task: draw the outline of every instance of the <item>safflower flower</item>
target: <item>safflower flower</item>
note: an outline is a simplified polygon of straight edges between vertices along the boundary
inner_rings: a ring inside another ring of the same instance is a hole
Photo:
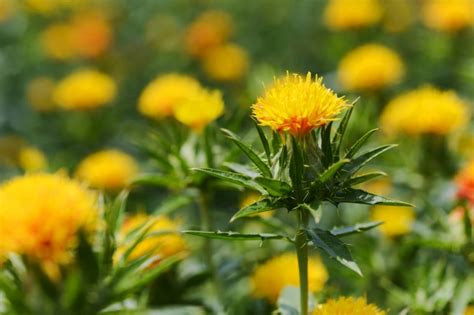
[[[384,311],[379,309],[376,305],[372,304],[368,304],[365,298],[340,297],[337,299],[330,299],[323,304],[318,305],[314,311],[313,311],[312,315],[385,315],[388,314]]]

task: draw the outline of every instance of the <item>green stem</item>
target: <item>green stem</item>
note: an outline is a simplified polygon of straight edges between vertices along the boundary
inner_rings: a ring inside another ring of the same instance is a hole
[[[306,229],[308,224],[308,215],[306,211],[300,210],[298,213],[299,228],[295,238],[295,243],[297,255],[300,284],[300,310],[302,315],[308,315],[308,294],[309,296],[308,287],[308,251],[307,238],[304,229]]]

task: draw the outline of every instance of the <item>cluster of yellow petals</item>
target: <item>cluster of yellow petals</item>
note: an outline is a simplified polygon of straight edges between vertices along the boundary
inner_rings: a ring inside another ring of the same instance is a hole
[[[330,0],[325,9],[324,14],[324,19],[327,26],[331,29],[336,30],[355,29],[375,24],[379,22],[383,15],[383,8],[379,0]]]
[[[347,90],[362,91],[371,90],[375,90],[398,83],[404,75],[405,68],[403,62],[397,53],[389,48],[378,44],[367,44],[356,48],[343,57],[338,66],[337,75],[342,86]]]
[[[152,118],[161,118],[172,115],[180,122],[197,132],[199,132],[211,122],[218,118],[224,112],[224,105],[221,92],[214,90],[208,90],[201,86],[199,82],[191,77],[172,73],[160,76],[146,86],[139,98],[138,108],[141,113]]]
[[[53,99],[56,105],[57,105],[61,108],[69,110],[87,110],[103,106],[114,100],[117,89],[116,84],[110,76],[99,71],[85,69],[74,72],[63,79],[57,84],[53,92]]]
[[[458,197],[464,199],[468,200],[474,206],[474,160],[470,160],[463,168],[456,177],[456,181],[458,188]]]
[[[62,60],[66,60],[77,57],[90,58],[94,58],[103,54],[110,45],[112,38],[112,29],[105,14],[99,11],[86,11],[73,16],[70,20],[65,22],[52,24],[45,29],[41,36],[41,41],[44,53],[51,58]]]
[[[322,82],[322,78],[317,78],[313,79],[311,73],[307,73],[306,77],[296,74],[288,74],[284,77],[276,80],[270,88],[266,90],[263,97],[259,97],[256,103],[252,106],[253,114],[261,126],[268,126],[276,131],[283,132],[289,132],[294,135],[302,135],[308,133],[313,129],[324,125],[331,121],[336,119],[336,116],[349,106],[343,98],[338,96],[331,90],[325,87]]]
[[[97,152],[86,157],[79,165],[76,171],[76,177],[90,185],[92,187],[107,190],[119,190],[127,186],[131,179],[136,176],[138,170],[138,166],[135,160],[129,155],[118,150],[114,150],[110,149]]]
[[[317,306],[311,315],[384,315],[388,314],[384,311],[379,309],[376,305],[368,304],[365,298],[341,297],[337,299],[331,299],[327,301],[323,304]]]
[[[180,254],[186,254],[188,249],[187,243],[179,233],[180,229],[180,225],[178,221],[173,220],[166,216],[151,216],[143,213],[139,213],[126,218],[120,232],[121,239],[125,238],[131,232],[141,228],[148,222],[152,222],[151,226],[148,231],[148,236],[135,247],[128,257],[129,260],[137,259],[145,255],[152,254],[156,263],[163,259]],[[127,249],[130,244],[123,243],[118,249],[116,259],[120,258]]]
[[[287,286],[299,286],[298,262],[295,254],[291,253],[285,253],[269,260],[263,264],[257,267],[252,277],[253,295],[258,298],[264,298],[273,303],[277,302],[279,296],[282,290]],[[316,292],[322,289],[328,278],[328,274],[326,269],[319,257],[309,257],[308,266],[308,284],[310,292]]]
[[[208,53],[212,49],[225,43],[233,31],[233,24],[231,16],[225,12],[221,11],[211,10],[203,13],[188,27],[185,38],[186,48],[189,54],[196,57],[201,57]]]
[[[27,99],[30,105],[37,111],[42,112],[46,112],[56,108],[53,99],[53,91],[55,87],[55,82],[50,78],[45,76],[41,76],[31,80],[27,85],[26,89],[26,93]]]
[[[95,194],[87,190],[77,182],[59,174],[53,174],[37,173],[11,179],[0,186],[0,252],[7,253],[15,253],[25,255],[47,266],[66,263],[71,259],[71,251],[77,243],[77,232],[82,228],[85,232],[94,230],[98,220],[98,212]]]
[[[246,51],[236,44],[232,44],[225,44],[212,49],[202,58],[202,66],[205,73],[211,78],[218,81],[236,81],[241,79],[246,73],[248,69],[248,57]]]
[[[372,208],[371,213],[371,219],[374,221],[382,221],[383,223],[379,228],[382,234],[388,237],[394,237],[402,235],[409,233],[412,229],[412,225],[415,219],[415,215],[413,207],[395,206],[391,206],[377,205]]]
[[[403,133],[410,135],[429,134],[445,135],[462,127],[466,124],[469,115],[466,103],[458,97],[454,91],[442,91],[430,86],[425,86],[412,91],[407,92],[395,98],[389,102],[382,113],[380,120],[380,124],[383,130],[390,134]]]
[[[453,32],[474,25],[474,1],[470,0],[425,0],[423,2],[422,15],[424,23],[429,27],[436,30]]]
[[[47,159],[45,155],[42,151],[37,148],[30,146],[25,146],[20,149],[18,157],[18,161],[21,168],[27,172],[34,172],[43,171],[47,169],[48,164]]]

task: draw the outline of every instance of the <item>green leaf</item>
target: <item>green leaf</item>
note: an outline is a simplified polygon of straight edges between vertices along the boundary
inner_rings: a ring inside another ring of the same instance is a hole
[[[145,185],[165,187],[175,187],[177,182],[181,182],[178,178],[170,176],[153,173],[149,174],[141,174],[135,177],[131,182],[132,185]]]
[[[372,229],[384,223],[381,221],[376,221],[374,222],[361,223],[351,226],[335,228],[331,230],[331,234],[332,234],[339,237],[359,233]]]
[[[378,205],[401,206],[414,207],[413,205],[405,202],[391,199],[387,198],[367,192],[362,190],[350,188],[346,188],[337,192],[334,196],[330,197],[328,200],[336,204],[343,203],[351,203],[371,205]]]
[[[154,215],[167,215],[175,211],[176,210],[192,203],[194,200],[191,196],[184,194],[179,194],[181,195],[177,195],[169,197],[162,202],[160,206],[156,208],[153,212]]]
[[[266,198],[258,201],[248,206],[241,209],[231,218],[230,222],[232,222],[236,220],[244,217],[253,216],[259,213],[275,210],[283,206],[284,205]]]
[[[255,123],[256,128],[261,142],[265,152],[267,159],[268,163],[271,163],[271,153],[269,144],[264,132],[260,126],[257,124],[259,123]]]
[[[197,236],[214,239],[229,240],[236,240],[243,241],[254,240],[258,240],[262,241],[274,239],[284,239],[291,240],[287,237],[282,235],[276,234],[265,233],[243,234],[238,232],[228,231],[224,232],[220,231],[206,231],[190,230],[186,230],[181,233]]]
[[[236,163],[228,162],[224,162],[223,165],[231,170],[244,176],[245,176],[249,177],[253,179],[261,175],[260,174],[260,173],[255,171],[254,169],[249,167],[246,165]]]
[[[346,164],[350,162],[350,160],[348,159],[343,159],[333,164],[327,169],[323,172],[319,178],[319,180],[321,183],[325,183],[326,182],[333,177],[340,168]]]
[[[259,169],[263,176],[271,178],[272,174],[270,169],[266,163],[262,161],[258,155],[249,147],[242,142],[241,141],[235,134],[230,131],[226,129],[222,128],[221,130],[225,133],[230,140],[233,141],[256,166]]]
[[[321,129],[321,147],[323,155],[322,162],[325,167],[329,167],[333,162],[333,155],[331,143],[331,136],[332,122],[331,122]]]
[[[312,241],[312,245],[322,250],[328,254],[332,258],[336,259],[340,263],[351,270],[362,276],[362,272],[357,264],[353,259],[351,254],[346,244],[342,242],[339,238],[334,235],[329,231],[324,230],[320,229],[307,229],[306,232],[308,238]]]
[[[302,185],[303,179],[304,161],[299,146],[295,138],[292,136],[292,150],[290,164],[290,176],[297,198],[301,201],[303,197],[302,194]]]
[[[378,171],[376,172],[372,172],[368,173],[353,177],[347,181],[347,185],[350,186],[358,185],[358,184],[369,181],[378,177],[387,176],[387,174],[383,172]]]
[[[371,150],[353,159],[348,163],[344,165],[344,166],[340,171],[342,180],[348,179],[363,167],[369,162],[379,155],[397,146],[398,145],[384,145]]]
[[[370,137],[371,135],[377,131],[378,131],[378,128],[373,128],[375,129],[370,130],[367,132],[352,145],[348,151],[345,156],[345,158],[352,158],[366,142]]]
[[[339,159],[340,152],[342,144],[346,129],[354,108],[354,106],[351,106],[351,108],[345,112],[345,113],[339,124],[332,141],[333,152],[333,156],[338,159]]]
[[[125,210],[127,198],[129,193],[128,191],[122,191],[115,199],[111,206],[107,208],[104,215],[108,230],[114,234],[117,232],[119,225],[119,220]]]
[[[289,185],[285,182],[274,179],[262,177],[258,177],[254,179],[256,183],[257,183],[263,187],[270,195],[275,196],[282,196],[287,194],[291,192],[292,190],[291,186]]]
[[[236,173],[225,171],[215,169],[203,168],[194,168],[192,170],[206,174],[214,177],[219,178],[232,183],[251,189],[256,190],[263,194],[267,193],[261,186],[256,183],[250,178]]]

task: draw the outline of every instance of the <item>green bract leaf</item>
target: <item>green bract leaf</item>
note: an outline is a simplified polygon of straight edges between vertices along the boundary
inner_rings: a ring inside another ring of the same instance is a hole
[[[349,186],[353,186],[361,183],[369,181],[378,177],[387,176],[387,174],[383,172],[377,171],[379,172],[372,172],[353,177],[347,181],[347,185]]]
[[[289,185],[285,182],[273,179],[262,177],[258,177],[254,179],[258,184],[265,188],[265,189],[270,195],[275,196],[282,196],[291,192],[292,189],[290,185]]]
[[[348,179],[358,171],[370,161],[376,157],[384,152],[390,150],[398,145],[384,145],[371,150],[353,159],[348,163],[344,165],[340,171],[342,181]]]
[[[228,168],[235,172],[248,177],[252,178],[252,179],[257,177],[260,176],[260,173],[255,171],[253,168],[249,167],[246,165],[235,163],[230,162],[226,162],[222,164]]]
[[[291,240],[287,237],[282,235],[277,234],[263,233],[247,234],[243,234],[238,232],[228,231],[224,232],[220,231],[206,231],[190,230],[186,230],[181,233],[197,236],[214,239],[231,240],[238,240],[242,241],[253,240],[259,240],[261,241],[275,239],[284,239]]]
[[[256,183],[250,178],[236,173],[219,170],[215,169],[205,168],[194,168],[193,170],[222,179],[229,182],[251,189],[256,190],[264,194],[267,192],[261,186]]]
[[[319,178],[319,180],[321,183],[325,183],[326,182],[333,177],[340,168],[346,164],[350,162],[350,160],[348,159],[343,159],[333,164],[327,169],[323,172]]]
[[[293,186],[296,195],[298,199],[302,199],[302,185],[303,177],[304,163],[302,155],[298,144],[294,137],[292,137],[292,151],[290,165],[290,171],[289,169],[290,176]]]
[[[330,198],[330,201],[336,204],[343,203],[352,203],[372,205],[378,205],[403,206],[414,207],[413,205],[402,201],[394,200],[370,193],[362,190],[350,188],[345,189],[337,192],[334,196]]]
[[[361,223],[351,226],[335,228],[330,231],[333,235],[340,237],[363,232],[374,228],[384,223],[380,221],[376,221],[374,222]]]
[[[322,128],[321,133],[321,147],[323,155],[323,157],[322,161],[324,166],[327,167],[333,163],[333,155],[331,141],[331,136],[332,122],[329,123],[329,124]]]
[[[365,142],[369,139],[371,135],[377,131],[378,131],[378,128],[374,128],[374,129],[368,131],[351,146],[345,156],[345,158],[352,158],[359,150]]]
[[[353,111],[354,107],[353,106],[348,110],[346,111],[343,117],[340,122],[332,141],[333,150],[333,154],[334,158],[338,160],[339,159],[340,151],[345,132],[349,121]]]
[[[271,178],[272,176],[270,169],[267,164],[261,160],[259,156],[249,147],[242,142],[241,141],[235,134],[230,131],[226,129],[222,128],[221,130],[226,134],[229,139],[233,141],[256,166],[259,169],[263,176]]]
[[[332,258],[334,258],[343,265],[353,271],[362,276],[361,271],[357,264],[353,259],[351,254],[346,244],[343,243],[338,237],[334,235],[329,231],[324,230],[320,229],[307,229],[306,232],[307,236],[315,247],[319,248],[328,254]]]
[[[266,155],[268,162],[271,163],[271,155],[270,146],[264,132],[260,126],[256,123],[255,125],[260,139]]]
[[[263,199],[261,200],[256,202],[248,206],[241,209],[231,218],[230,222],[232,222],[240,218],[251,216],[255,215],[259,213],[275,210],[278,208],[282,207],[284,205],[277,202],[273,201],[270,199]]]

